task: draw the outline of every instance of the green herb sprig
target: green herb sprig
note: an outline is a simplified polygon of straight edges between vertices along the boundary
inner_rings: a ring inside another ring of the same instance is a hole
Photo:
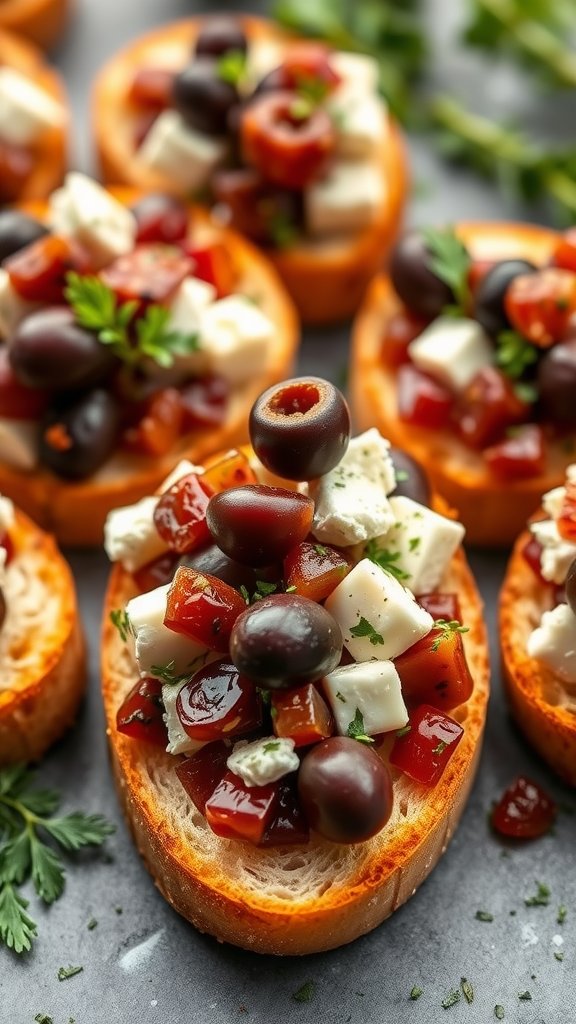
[[[404,571],[398,563],[401,556],[401,551],[391,552],[389,549],[379,546],[376,540],[372,538],[365,547],[364,552],[365,556],[401,582],[411,578],[411,574]]]
[[[384,638],[366,618],[361,615],[359,622],[350,628],[350,633],[353,638],[368,638],[371,644],[375,646],[380,645],[385,643]]]
[[[430,650],[433,652],[437,651],[442,640],[451,633],[458,633],[463,634],[469,631],[469,627],[463,625],[457,620],[438,619],[434,621],[434,629],[440,629],[441,631],[433,640]]]
[[[349,724],[347,730],[347,736],[358,741],[366,744],[370,744],[374,743],[374,740],[366,734],[363,716],[359,708],[356,708],[354,719]]]
[[[470,304],[470,296],[468,284],[468,276],[472,262],[470,255],[462,242],[456,235],[453,228],[437,229],[431,227],[423,229],[422,234],[430,255],[428,263],[430,270],[452,289],[456,302],[446,307],[444,313],[460,316],[466,315]]]

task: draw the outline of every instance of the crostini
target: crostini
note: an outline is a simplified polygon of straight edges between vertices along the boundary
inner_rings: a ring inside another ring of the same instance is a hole
[[[120,800],[139,850],[160,891],[179,913],[216,938],[262,953],[303,954],[338,947],[373,929],[412,895],[445,850],[463,810],[479,759],[489,687],[487,640],[480,598],[460,546],[464,528],[430,507],[428,483],[413,460],[392,449],[375,429],[349,441],[348,410],[335,388],[316,378],[297,378],[269,390],[256,403],[250,419],[253,449],[231,451],[204,467],[181,464],[158,496],[110,515],[105,544],[114,564],[106,598],[102,644],[102,684],[114,773]],[[205,500],[187,513],[185,496],[203,492]]]
[[[2,0],[0,7],[0,29],[13,32],[25,38],[42,49],[50,49],[61,38],[68,22],[71,11],[71,0]]]
[[[155,29],[119,52],[103,68],[96,81],[93,97],[94,134],[102,173],[106,181],[216,201],[218,215],[261,246],[276,267],[306,323],[327,323],[351,317],[396,237],[408,186],[406,157],[400,131],[377,93],[378,69],[376,61],[364,55],[332,51],[320,44],[296,39],[271,22],[253,17],[210,16],[190,19]]]
[[[568,466],[565,482],[542,497],[542,509],[517,540],[509,562],[500,597],[500,634],[505,688],[514,718],[538,753],[571,785],[576,785],[576,464]]]
[[[67,101],[60,75],[47,63],[43,54],[33,45],[4,30],[2,18],[4,11],[11,6],[9,2],[0,4],[0,205],[22,200],[45,199],[61,182],[66,170],[69,120]]]
[[[391,257],[390,276],[376,278],[354,324],[350,383],[353,409],[360,429],[373,425],[426,466],[435,487],[457,511],[466,529],[468,543],[484,546],[511,546],[545,491],[561,483],[576,442],[576,411],[572,397],[576,381],[576,341],[571,339],[571,318],[576,308],[576,249],[573,236],[532,225],[497,223],[468,223],[445,229],[412,231],[399,242]]]
[[[85,648],[71,571],[52,538],[41,530],[5,497],[0,497],[0,766],[18,762],[37,761],[72,723],[84,690],[85,676]]]
[[[221,447],[247,439],[247,415],[258,392],[291,371],[299,336],[297,313],[274,269],[248,241],[210,222],[207,212],[164,194],[144,194],[124,189],[109,192],[84,175],[73,172],[45,205],[28,203],[17,211],[0,212],[0,248],[5,242],[0,277],[0,441],[0,489],[65,545],[101,544],[103,523],[110,509],[152,493],[181,458],[202,459]]]

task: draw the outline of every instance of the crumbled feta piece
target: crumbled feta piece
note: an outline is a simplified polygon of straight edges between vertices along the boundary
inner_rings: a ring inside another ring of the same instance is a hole
[[[382,143],[387,134],[387,124],[386,109],[381,99],[377,95],[364,94],[351,87],[346,89],[340,88],[327,100],[327,109],[334,121],[337,133],[337,150],[341,157],[353,159],[364,159],[371,156]]]
[[[10,498],[0,495],[0,536],[11,529],[14,524],[15,518],[14,504]]]
[[[329,62],[333,70],[342,80],[339,88],[353,88],[358,92],[366,94],[376,93],[378,89],[380,74],[378,61],[372,56],[346,51],[336,51],[330,54]]]
[[[566,488],[563,486],[559,486],[545,493],[542,498],[542,507],[549,517],[553,520],[558,520],[566,493]]]
[[[376,545],[399,557],[394,563],[408,575],[406,582],[413,594],[423,594],[435,590],[439,584],[445,568],[464,537],[465,529],[461,524],[443,516],[405,496],[392,496],[389,501],[396,521],[385,535],[376,539]]]
[[[429,374],[454,392],[458,392],[467,387],[480,370],[494,363],[494,348],[488,336],[479,323],[473,319],[440,316],[407,346],[410,357],[417,368]]]
[[[274,341],[275,329],[269,318],[247,298],[241,295],[231,295],[210,304],[201,314],[200,347],[207,360],[210,372],[222,376],[232,384],[240,384],[263,372],[269,360],[269,350]]]
[[[406,650],[429,632],[433,625],[433,619],[415,600],[413,594],[401,585],[395,578],[369,559],[362,559],[326,599],[325,607],[340,625],[345,647],[356,661],[392,659]]]
[[[184,730],[179,719],[176,708],[176,702],[179,693],[186,681],[179,684],[164,684],[162,688],[162,695],[165,711],[163,717],[168,733],[168,744],[166,749],[169,754],[185,754],[190,756],[205,746],[205,742],[192,739]]]
[[[40,304],[23,299],[12,286],[8,272],[0,267],[0,337],[9,339],[22,320],[31,312],[38,308]]]
[[[298,756],[294,750],[295,745],[293,739],[272,736],[262,738],[252,742],[241,741],[236,744],[227,760],[227,766],[229,770],[240,777],[247,786],[262,786],[276,781],[285,775],[298,769],[300,764]]]
[[[527,647],[528,655],[549,669],[565,682],[571,684],[576,683],[576,617],[567,604],[559,604],[553,609],[543,613],[540,625],[529,635]]]
[[[171,630],[164,625],[167,595],[170,584],[132,598],[127,604],[126,611],[135,641],[135,656],[141,676],[162,677],[156,668],[164,668],[169,665],[171,673],[176,677],[190,670],[190,675],[207,662],[212,652],[193,640]]]
[[[311,184],[304,191],[305,219],[307,228],[312,236],[321,236],[337,233],[359,232],[372,223],[385,199],[386,184],[379,166],[373,162],[340,160],[334,163],[326,177]]]
[[[400,678],[392,661],[367,661],[339,667],[323,679],[323,686],[332,709],[338,733],[346,735],[350,724],[354,719],[358,710],[362,715],[365,734],[370,736],[402,728],[408,721],[408,714],[402,695]]]
[[[64,125],[66,117],[63,106],[46,91],[14,68],[3,65],[0,69],[0,138],[10,145],[27,146],[34,142],[44,131],[59,128]]]
[[[104,527],[104,547],[111,562],[120,562],[127,571],[133,573],[168,550],[168,546],[157,531],[154,522],[154,512],[159,499],[155,496],[143,498],[135,504],[114,509],[108,513]]]
[[[137,160],[148,169],[168,177],[187,192],[194,192],[205,187],[214,171],[225,159],[228,149],[227,141],[198,131],[187,124],[178,112],[172,109],[167,109],[162,112],[154,122],[137,153]]]
[[[189,275],[181,283],[170,305],[170,315],[169,329],[187,334],[199,333],[201,326],[201,314],[216,298],[217,292],[215,287],[209,283]],[[194,358],[201,353],[194,353]]]
[[[158,489],[157,493],[161,494],[165,493],[176,483],[183,477],[193,473],[201,476],[204,472],[204,467],[195,465],[186,459],[182,459],[175,468],[163,482]]]
[[[315,512],[312,530],[315,537],[323,542],[344,546],[350,546],[382,535],[394,524],[394,516],[387,496],[396,488],[396,481],[393,464],[389,452],[390,444],[381,436],[375,427],[351,439],[347,450],[340,462],[333,470],[308,485],[307,490],[315,503]]]
[[[97,269],[101,269],[116,258],[133,250],[137,228],[136,218],[130,210],[116,199],[103,187],[87,176],[78,172],[71,172],[66,175],[64,186],[50,195],[50,220],[53,230],[59,234],[77,239],[88,250]]]
[[[14,468],[26,471],[35,469],[38,464],[38,443],[39,427],[37,421],[27,420],[18,420],[0,417],[0,461]]]
[[[556,522],[551,519],[534,522],[528,528],[542,547],[540,560],[541,564],[541,574],[545,580],[559,584],[564,583],[570,565],[576,556],[576,544],[565,540],[559,534]]]

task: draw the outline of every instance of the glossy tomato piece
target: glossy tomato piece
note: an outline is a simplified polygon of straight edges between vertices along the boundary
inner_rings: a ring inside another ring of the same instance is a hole
[[[562,235],[561,240],[558,244],[551,260],[553,266],[565,269],[576,273],[576,228],[568,228]]]
[[[180,389],[181,402],[184,415],[183,428],[185,432],[204,426],[220,426],[226,418],[230,388],[229,383],[222,377],[210,375],[190,382]]]
[[[168,551],[149,562],[136,571],[133,575],[136,585],[141,593],[145,593],[171,582],[172,581],[179,558],[178,554],[172,551]]]
[[[168,742],[168,736],[166,726],[163,720],[164,706],[162,702],[162,682],[152,678],[145,678],[139,680],[122,703],[117,713],[116,723],[118,731],[134,739],[141,740],[166,749]]]
[[[462,615],[457,594],[434,592],[432,593],[416,595],[416,599],[421,606],[432,616],[434,620],[441,619],[449,622],[454,620],[462,624]]]
[[[8,346],[4,345],[0,348],[0,416],[10,419],[39,419],[46,409],[50,399],[49,393],[40,389],[27,387],[20,383],[14,373],[10,363]]]
[[[140,455],[158,457],[168,454],[174,447],[182,430],[184,414],[179,391],[175,388],[163,388],[151,395],[147,401],[144,414],[136,424],[126,429],[123,436],[123,444],[129,450]]]
[[[237,590],[244,586],[251,596],[256,589],[257,575],[256,570],[228,558],[215,543],[210,540],[191,551],[181,556],[179,564],[185,565],[200,572],[216,577]],[[278,571],[276,580],[269,582],[280,582],[282,572]],[[259,574],[268,577],[268,571]]]
[[[494,445],[484,450],[484,457],[490,469],[501,481],[508,482],[524,479],[541,475],[545,469],[546,458],[543,434],[539,426],[532,424],[526,424],[515,429],[513,434],[503,442]]]
[[[462,726],[434,707],[423,704],[410,713],[408,731],[402,730],[396,736],[389,759],[391,764],[418,782],[428,785],[435,785],[440,778],[464,733]]]
[[[451,710],[469,699],[473,691],[474,684],[467,662],[461,635],[456,629],[444,628],[433,628],[428,635],[415,643],[406,651],[395,659],[394,663],[402,685],[402,694],[408,707],[415,707],[422,704],[445,710]]]
[[[296,780],[295,776],[291,775],[281,778],[278,783],[279,791],[278,806],[275,816],[266,831],[260,843],[260,847],[301,844],[309,842],[309,829],[298,798]]]
[[[226,206],[231,227],[261,244],[275,245],[280,248],[284,248],[297,239],[304,227],[303,195],[301,191],[282,188],[264,180],[261,174],[253,168],[241,167],[216,172],[212,181],[212,188],[215,198]]]
[[[245,162],[255,167],[263,178],[288,189],[302,189],[321,175],[335,149],[337,136],[334,125],[327,112],[296,93],[282,90],[259,95],[248,104],[243,113],[241,123],[241,148]]]
[[[329,708],[313,684],[307,684],[301,687],[287,691],[273,692],[271,701],[273,729],[276,736],[293,739],[296,747],[305,746],[318,742],[332,735],[334,726],[333,717]]]
[[[187,236],[189,225],[190,211],[184,202],[176,197],[166,193],[158,192],[150,192],[145,195],[131,208],[137,222],[136,244],[147,243],[158,243],[173,244],[184,240]]]
[[[158,112],[172,105],[172,90],[175,77],[175,72],[166,68],[149,66],[136,69],[127,97],[128,101],[136,105]]]
[[[330,62],[331,52],[329,47],[322,43],[314,41],[302,41],[291,45],[281,66],[284,88],[300,92],[319,102],[326,98],[341,83],[341,79]]]
[[[565,484],[565,492],[557,521],[558,532],[563,539],[570,542],[576,541],[576,483],[568,479]]]
[[[215,833],[224,838],[245,840],[255,845],[259,844],[277,812],[279,800],[279,783],[272,783],[262,786],[247,786],[240,777],[228,770],[205,804],[205,813],[208,824]]]
[[[206,520],[206,513],[210,499],[214,492],[211,486],[203,480],[202,475],[191,473],[178,480],[168,491],[161,495],[154,513],[154,524],[161,537],[172,550],[182,554],[208,540],[210,536]]]
[[[221,459],[206,468],[204,474],[204,480],[208,482],[215,492],[219,492],[248,484],[257,484],[257,478],[246,455],[240,449],[233,449]]]
[[[16,202],[20,197],[23,188],[34,166],[35,156],[31,149],[21,146],[12,145],[0,140],[0,203]]]
[[[239,673],[233,664],[224,659],[201,668],[179,691],[176,702],[176,712],[183,729],[192,739],[209,742],[252,731],[262,725],[262,702],[252,681]]]
[[[515,391],[512,380],[495,367],[487,366],[478,372],[472,381],[459,397],[453,415],[457,428],[463,440],[472,447],[480,449],[499,439],[507,428],[523,422],[529,417],[531,409],[529,404],[520,400]]]
[[[576,307],[576,273],[561,268],[549,267],[516,277],[507,288],[504,304],[506,314],[513,328],[534,344],[540,348],[547,348],[563,339],[569,330]]]
[[[193,268],[191,272],[196,277],[216,287],[217,298],[225,297],[234,291],[237,278],[237,270],[232,256],[222,243],[213,243],[208,246],[199,247],[191,244],[184,244],[183,249],[193,262]]]
[[[91,272],[92,266],[89,255],[77,241],[48,234],[15,253],[4,261],[3,267],[8,272],[11,285],[18,294],[28,300],[50,305],[62,303],[67,273],[74,271],[80,274],[87,274]]]
[[[353,560],[341,550],[315,542],[305,541],[292,549],[284,560],[284,571],[287,590],[294,588],[299,595],[317,602],[323,601],[355,566]]]
[[[307,496],[282,488],[256,484],[233,488],[215,495],[210,501],[206,515],[209,532],[216,543],[228,556],[236,561],[255,567],[266,566],[283,559],[293,546],[301,542],[310,532],[314,511],[314,502]]]
[[[384,363],[391,367],[397,367],[411,362],[408,353],[408,345],[423,332],[429,321],[412,313],[406,309],[398,312],[392,316],[386,325],[386,330],[382,339],[381,356]]]
[[[448,424],[453,404],[453,397],[447,389],[411,364],[399,366],[397,381],[398,416],[401,421],[420,427],[440,430]]]
[[[183,280],[192,272],[193,263],[181,250],[161,243],[147,243],[138,245],[130,252],[116,259],[101,271],[100,276],[104,283],[113,290],[119,302],[135,300],[145,305],[150,303],[169,304]]]
[[[231,752],[232,746],[222,741],[217,741],[208,744],[189,757],[177,764],[175,768],[176,773],[182,785],[199,812],[204,814],[206,802],[222,779],[227,770],[226,761]]]
[[[557,806],[550,796],[534,781],[523,775],[519,775],[511,783],[492,812],[492,824],[497,831],[504,835],[516,838],[534,838],[544,835],[549,831],[557,812]]]
[[[228,651],[231,631],[236,619],[246,608],[245,602],[239,593],[223,581],[188,567],[180,566],[177,570],[167,596],[164,625],[175,632],[188,636],[212,650],[224,653]]]

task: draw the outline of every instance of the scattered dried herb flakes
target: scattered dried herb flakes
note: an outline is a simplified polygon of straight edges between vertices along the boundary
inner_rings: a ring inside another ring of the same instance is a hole
[[[60,967],[57,973],[57,977],[59,981],[65,980],[83,971],[83,966],[76,966],[70,965],[67,967]]]
[[[475,915],[475,919],[484,922],[492,923],[494,919],[493,915],[489,912],[482,910],[478,910]]]
[[[564,959],[564,953],[565,952],[556,950],[554,953],[554,956],[557,961],[562,962]]]
[[[500,1020],[504,1020],[504,1007],[498,1003],[494,1008],[494,1012],[496,1019]]]
[[[413,987],[410,993],[410,999],[414,1001],[418,999],[423,993],[423,990],[417,986],[413,986]]]
[[[558,909],[557,919],[557,923],[562,924],[565,922],[567,914],[567,907],[564,905],[560,905]]]
[[[526,991],[518,993],[518,999],[522,1001],[531,1001],[532,999],[531,993],[527,990]]]
[[[98,922],[95,918],[91,918],[87,925],[87,929],[91,931],[95,929],[97,927],[98,923]]]
[[[299,1002],[309,1002],[312,998],[315,986],[313,981],[309,980],[302,985],[300,989],[293,994],[292,998]]]
[[[450,1008],[460,1001],[460,993],[458,989],[452,989],[444,999],[443,999],[441,1004],[444,1009]]]
[[[35,1022],[38,1024],[53,1024],[53,1019],[47,1014],[37,1013],[34,1018]]]
[[[536,882],[537,888],[537,892],[533,895],[525,898],[524,902],[526,906],[530,907],[535,906],[548,906],[551,894],[549,888],[544,884],[538,881]]]
[[[469,981],[463,977],[461,979],[461,988],[466,1000],[468,1004],[472,1004],[474,997],[473,988]]]

